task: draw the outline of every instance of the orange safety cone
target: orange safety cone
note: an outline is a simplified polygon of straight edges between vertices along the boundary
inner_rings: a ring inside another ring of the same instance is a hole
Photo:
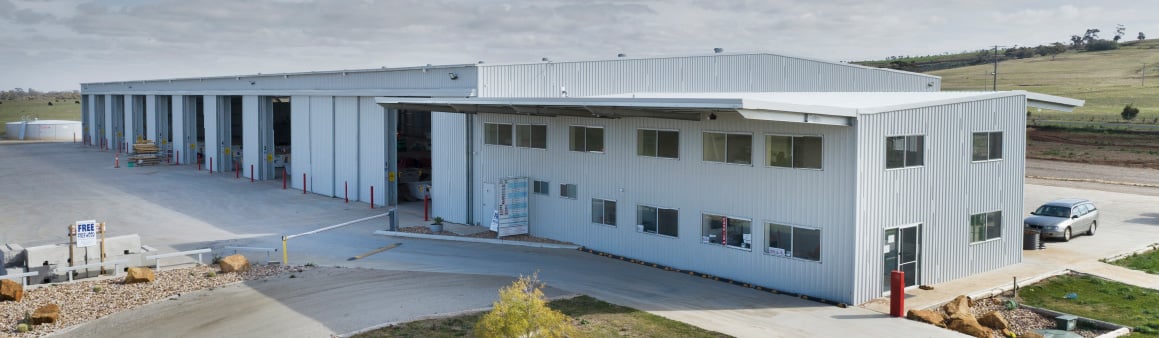
[[[119,168],[119,154],[116,154],[115,157],[115,164],[114,168]]]

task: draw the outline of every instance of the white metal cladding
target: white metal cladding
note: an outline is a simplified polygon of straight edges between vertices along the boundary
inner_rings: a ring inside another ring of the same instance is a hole
[[[466,122],[467,118],[466,114],[436,112],[431,112],[432,150],[432,181],[436,183],[431,186],[432,204],[432,214],[452,222],[461,223],[467,222],[467,198],[468,194],[467,165],[467,129]],[[475,221],[490,220],[490,214],[485,218],[475,217]],[[476,203],[482,202],[481,198],[475,197]],[[476,186],[482,187],[476,180]]]
[[[846,302],[852,294],[855,166],[853,161],[855,133],[852,127],[744,120],[736,114],[720,113],[718,119],[699,122],[642,118],[607,119],[481,114],[474,126],[479,184],[475,185],[475,206],[487,198],[482,195],[482,182],[496,183],[501,177],[522,177],[549,182],[551,195],[530,195],[531,233],[538,236],[573,242],[587,247],[680,268],[694,270],[792,292]],[[765,167],[765,134],[787,135],[823,135],[823,170],[796,169]],[[762,250],[766,245],[765,221],[822,229],[822,263],[768,255]],[[753,220],[753,251],[748,251],[700,243],[703,212]],[[737,132],[753,134],[753,165],[737,165],[702,161],[702,131]],[[547,150],[483,144],[485,122],[547,124]],[[679,160],[636,156],[636,130],[640,128],[679,130]],[[636,232],[637,204],[679,209],[679,238],[672,238]],[[605,153],[569,152],[568,128],[574,125],[605,127]],[[591,198],[617,201],[617,227],[598,225],[591,222]],[[577,184],[578,199],[559,197],[559,184]],[[489,220],[490,210],[476,210],[475,219]]]
[[[154,133],[156,141],[163,145],[162,149],[170,149],[170,133],[169,129],[172,122],[170,116],[171,108],[170,103],[171,97],[167,95],[161,95],[159,96],[150,96],[154,98],[156,120]]]
[[[82,84],[82,91],[87,94],[92,93],[149,93],[172,92],[179,95],[188,92],[222,91],[237,95],[264,95],[270,92],[280,92],[286,94],[323,89],[332,90],[432,89],[457,88],[474,88],[477,82],[477,77],[474,65],[447,65],[441,66],[316,72],[256,75],[243,75],[216,77],[87,83]],[[457,75],[453,80],[449,73]]]
[[[386,142],[386,114],[383,108],[376,104],[373,97],[360,97],[358,101],[359,106],[358,141],[359,146],[358,169],[358,187],[356,196],[358,200],[369,203],[371,200],[370,187],[375,187],[373,201],[378,205],[386,204],[385,193],[387,189],[385,185],[385,169],[387,147]],[[392,147],[389,151],[395,151]]]
[[[311,105],[309,96],[292,96],[291,101],[291,143],[290,166],[286,168],[289,175],[288,179],[294,188],[299,189],[303,188],[303,183],[301,178],[303,174],[312,175],[310,166],[311,162],[310,111]]]
[[[135,142],[136,128],[136,122],[135,124],[137,106],[133,95],[123,95],[123,111],[122,116],[123,126],[123,134],[120,141],[127,147],[123,150],[127,153],[132,153],[132,149],[131,145]]]
[[[147,95],[145,98],[145,126],[144,130],[146,134],[141,135],[143,138],[154,141],[155,144],[159,145],[160,143],[158,131],[158,121],[157,116],[158,112],[157,107],[157,97],[154,95]]]
[[[223,161],[218,155],[221,151],[219,144],[219,133],[218,129],[220,128],[218,111],[219,107],[218,96],[210,95],[205,95],[202,100],[204,136],[204,147],[203,152],[205,157],[204,164],[210,170],[218,172]]]
[[[186,105],[185,107],[186,96],[175,95],[170,98],[171,102],[172,116],[170,123],[172,123],[172,129],[173,161],[187,164],[191,163],[187,159],[190,154],[189,144],[186,139],[188,137],[186,132],[187,126]]]
[[[242,97],[242,112],[232,112],[235,114],[242,113],[242,123],[243,133],[242,148],[243,166],[241,175],[245,177],[256,179],[261,176],[259,168],[260,162],[264,160],[262,154],[262,147],[260,143],[261,128],[262,124],[259,121],[259,96],[247,95]]]
[[[310,170],[308,174],[309,190],[315,193],[327,196],[334,196],[334,172],[335,166],[334,145],[334,97],[328,96],[311,96],[309,109],[310,157]]]
[[[361,151],[359,145],[359,97],[334,97],[333,113],[334,117],[333,121],[334,179],[334,196],[345,198],[352,195],[356,201],[359,194],[359,158]]]
[[[1025,97],[1020,95],[861,116],[858,122],[858,146],[859,178],[857,194],[858,226],[855,267],[858,271],[853,302],[858,303],[882,296],[884,274],[882,253],[884,228],[917,223],[921,223],[920,284],[939,283],[1021,262],[1022,217],[1025,139]],[[925,135],[925,165],[921,167],[885,170],[885,137],[900,135]],[[974,244],[969,243],[969,215],[1002,210],[1002,238]],[[1003,159],[997,161],[971,162],[972,132],[1003,131]]]
[[[725,91],[748,92],[825,91],[940,91],[940,78],[934,76],[767,54],[727,54],[720,55],[640,59],[626,59],[574,62],[505,65],[479,65],[479,97],[559,97],[564,95],[573,97],[635,92],[720,92]]]

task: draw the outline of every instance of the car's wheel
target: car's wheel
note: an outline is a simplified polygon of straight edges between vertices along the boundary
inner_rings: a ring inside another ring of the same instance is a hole
[[[1071,228],[1070,229],[1069,227],[1064,230],[1063,238],[1062,236],[1062,241],[1069,241],[1071,238],[1072,237]]]
[[[1097,227],[1097,221],[1093,221],[1087,233],[1088,236],[1092,236],[1095,235]]]

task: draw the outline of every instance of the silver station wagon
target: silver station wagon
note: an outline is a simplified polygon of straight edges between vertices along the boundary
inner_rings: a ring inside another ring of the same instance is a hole
[[[1075,199],[1060,199],[1049,202],[1039,207],[1024,220],[1024,228],[1040,231],[1043,237],[1060,238],[1064,241],[1069,241],[1074,234],[1081,234],[1094,235],[1098,225],[1099,211],[1091,201],[1083,199]]]

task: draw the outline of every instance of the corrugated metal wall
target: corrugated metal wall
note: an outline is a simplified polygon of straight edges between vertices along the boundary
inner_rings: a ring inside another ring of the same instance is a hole
[[[310,101],[309,122],[310,144],[310,171],[308,177],[309,190],[315,193],[327,196],[334,196],[334,172],[335,166],[334,145],[334,97],[328,96],[311,96]]]
[[[644,59],[630,59],[509,65],[479,65],[479,97],[558,97],[566,95],[572,97],[637,92],[713,92],[732,91],[755,92],[795,91],[939,91],[941,78],[926,75],[767,54],[724,54],[718,55]]]
[[[155,95],[147,95],[145,98],[145,113],[146,111],[145,120],[145,131],[147,134],[142,136],[146,139],[154,141],[155,144],[160,145],[159,133],[157,128],[158,124],[157,113],[158,115],[157,98]]]
[[[220,114],[218,112],[219,107],[218,96],[210,95],[204,95],[202,102],[203,116],[204,120],[203,124],[204,130],[204,165],[215,172],[220,172],[220,167],[223,162],[219,155],[221,151],[219,136],[219,130],[220,126],[219,121]]]
[[[466,114],[431,112],[432,181],[436,183],[431,186],[432,208],[432,215],[442,217],[450,222],[463,223],[467,221],[468,197],[467,162]],[[475,198],[476,205],[481,203],[481,199]],[[476,179],[476,187],[480,184]],[[489,216],[483,220],[490,220]]]
[[[187,141],[187,116],[186,97],[181,95],[175,95],[170,98],[172,106],[172,141],[174,153],[173,161],[185,164],[192,163],[187,160],[190,153],[189,143]]]
[[[368,70],[332,71],[304,73],[260,75],[243,75],[218,77],[91,83],[82,84],[82,91],[87,94],[93,93],[172,92],[222,91],[235,92],[240,95],[253,91],[275,91],[288,92],[308,90],[427,89],[454,88],[474,88],[477,82],[477,76],[473,65],[441,66]],[[457,77],[453,80],[448,73],[455,73]]]
[[[242,158],[243,166],[241,175],[245,177],[251,177],[255,179],[261,176],[259,162],[264,161],[260,137],[262,133],[260,129],[262,125],[259,121],[259,97],[252,95],[242,96],[242,112],[232,112],[235,114],[242,114]],[[251,165],[253,169],[251,174]]]
[[[310,128],[311,97],[307,96],[293,96],[291,99],[291,143],[290,166],[286,169],[289,173],[289,180],[294,188],[299,189],[303,189],[303,183],[301,178],[303,174],[312,175],[311,162],[311,147]]]
[[[855,304],[883,295],[883,229],[913,223],[922,223],[921,284],[939,283],[1021,262],[1021,253],[1026,104],[1024,95],[862,116],[858,122],[858,160],[859,164],[857,258],[853,265],[857,270]],[[917,168],[885,170],[885,142],[886,136],[925,134],[925,165]],[[1002,238],[974,244],[969,243],[969,215],[1002,210]],[[1003,131],[1003,160],[973,163],[971,159],[972,132]]]
[[[358,126],[358,146],[360,150],[358,160],[358,189],[352,190],[351,196],[358,196],[358,200],[369,203],[371,201],[370,186],[374,186],[374,202],[379,205],[385,204],[386,181],[385,174],[386,153],[387,149],[386,140],[386,114],[381,106],[376,104],[373,97],[359,97],[358,102],[359,107]],[[354,190],[359,194],[354,195]]]
[[[534,235],[577,243],[588,247],[685,269],[697,270],[779,289],[845,302],[852,292],[852,241],[854,222],[854,128],[744,120],[733,114],[723,114],[716,120],[699,122],[638,118],[612,120],[563,117],[554,118],[507,115],[480,114],[476,129],[479,182],[475,188],[477,203],[483,200],[482,182],[496,183],[501,177],[525,177],[549,182],[551,196],[530,195],[531,231]],[[765,167],[765,134],[824,135],[824,171]],[[822,263],[768,255],[761,250],[766,246],[765,221],[822,228]],[[754,239],[752,252],[701,243],[701,213],[712,213],[753,220]],[[753,135],[753,165],[737,165],[702,161],[702,132],[706,131],[748,132]],[[486,122],[547,124],[547,150],[483,145],[482,124]],[[679,160],[636,156],[636,128],[674,129],[680,131]],[[679,239],[636,232],[636,206],[640,204],[679,209]],[[606,153],[569,152],[568,127],[573,125],[604,126]],[[616,200],[618,227],[591,224],[591,198]],[[577,184],[578,199],[559,198],[559,184]],[[475,219],[490,220],[490,210],[476,210]]]
[[[356,201],[359,194],[359,156],[361,151],[359,145],[359,133],[361,129],[359,125],[359,97],[334,97],[333,145],[334,149],[333,179],[335,192],[335,196],[343,198],[352,195]]]
[[[131,145],[134,143],[137,130],[135,120],[137,116],[136,112],[138,108],[134,99],[135,95],[122,95],[123,104],[123,108],[121,116],[123,134],[119,141],[125,145],[126,149],[123,150],[127,153],[131,153],[132,149]]]

